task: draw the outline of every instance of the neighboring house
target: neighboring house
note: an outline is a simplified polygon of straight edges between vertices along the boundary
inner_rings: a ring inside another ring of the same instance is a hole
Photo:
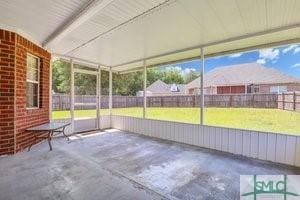
[[[179,95],[184,95],[186,90],[184,84],[167,84],[160,80],[158,80],[156,81],[146,88],[147,97],[148,96],[162,96]],[[138,93],[137,91],[137,96],[143,96],[143,91],[139,91]]]
[[[228,94],[251,93],[280,93],[290,91],[300,91],[300,79],[295,78],[291,76],[285,74],[273,68],[268,68],[257,63],[249,63],[245,64],[242,64],[215,68],[204,75],[204,94]],[[197,78],[186,85],[186,94],[199,94],[200,89],[200,78]]]

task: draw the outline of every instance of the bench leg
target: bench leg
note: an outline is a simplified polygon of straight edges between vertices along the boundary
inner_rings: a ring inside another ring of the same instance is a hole
[[[33,144],[29,144],[31,145],[28,147],[28,153],[30,151],[32,146],[33,146]],[[35,142],[33,143],[37,144],[36,143],[37,138],[35,134],[34,133],[34,138]]]
[[[62,132],[65,137],[66,137],[67,141],[69,141],[69,137],[65,134],[65,128],[64,126]]]
[[[48,139],[48,143],[49,145],[50,151],[52,151],[52,147],[51,142],[52,131],[49,131],[47,141]]]

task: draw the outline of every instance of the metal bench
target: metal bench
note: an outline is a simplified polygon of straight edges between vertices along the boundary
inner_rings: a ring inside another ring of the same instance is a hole
[[[26,129],[26,131],[30,131],[34,133],[35,139],[36,141],[38,138],[47,139],[49,145],[50,151],[52,151],[52,147],[51,142],[53,136],[57,135],[62,133],[65,138],[69,141],[69,139],[67,135],[65,133],[65,128],[71,123],[57,122],[51,122],[44,124]],[[32,146],[31,144],[28,148],[28,150],[29,152]],[[47,134],[44,133],[47,132]]]

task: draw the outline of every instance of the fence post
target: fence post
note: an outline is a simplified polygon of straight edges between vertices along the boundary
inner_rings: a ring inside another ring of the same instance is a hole
[[[230,94],[229,101],[229,107],[232,107],[232,94]]]
[[[296,92],[294,92],[293,95],[293,110],[296,111]]]
[[[277,104],[275,104],[277,109],[279,109],[279,94],[276,94],[276,99],[275,103]]]
[[[58,94],[59,99],[58,97],[59,101],[59,105],[58,103],[59,107],[59,110],[62,110],[63,109],[61,97],[63,96],[59,95]]]
[[[193,98],[193,104],[192,104],[194,108],[196,104],[196,95],[194,95]]]
[[[282,109],[285,110],[285,95],[283,91],[282,96]]]

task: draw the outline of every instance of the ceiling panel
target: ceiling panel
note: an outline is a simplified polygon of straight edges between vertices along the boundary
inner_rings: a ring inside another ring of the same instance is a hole
[[[70,55],[76,57],[84,56],[85,59],[103,63],[112,66],[116,69],[121,70],[139,67],[140,62],[134,62],[146,58],[152,58],[146,62],[151,65],[167,62],[173,60],[178,60],[199,55],[199,50],[191,50],[201,46],[212,45],[206,48],[206,54],[219,54],[222,52],[230,52],[236,49],[244,49],[259,45],[264,45],[270,43],[297,38],[296,31],[292,29],[284,32],[279,32],[280,28],[293,24],[300,23],[300,15],[297,11],[299,3],[295,1],[277,1],[259,0],[179,0],[172,1],[108,33],[72,52]],[[173,52],[174,54],[158,58],[158,55],[164,55]],[[266,34],[273,30],[278,29],[274,34]],[[261,32],[267,35],[261,37],[257,37]],[[282,15],[278,14],[281,10],[280,8],[285,11]],[[191,51],[178,53],[183,49]],[[236,42],[225,42],[230,41],[236,37]],[[223,41],[225,43],[218,45],[214,44]],[[273,16],[274,20],[270,20]]]
[[[80,10],[83,6],[87,4],[89,0],[53,0],[49,1],[39,0],[1,0],[0,9],[0,26],[9,27],[14,31],[16,31],[22,34],[26,37],[40,44],[60,26],[64,22]]]
[[[209,1],[203,0],[196,1],[192,0],[179,0],[178,3],[182,8],[186,10],[186,14],[190,16],[190,20],[194,20],[198,25],[198,26],[201,31],[201,35],[199,35],[205,42],[212,41],[228,37],[225,30],[222,26],[221,22],[215,14],[214,10],[211,7]]]
[[[262,31],[266,29],[267,27],[267,19],[266,4],[266,0],[246,0],[240,1],[236,1],[239,12],[243,21],[244,26],[245,30],[249,33],[253,32]]]
[[[120,63],[127,62],[129,56],[133,59],[140,59],[151,55],[155,55],[159,52],[165,52],[171,49],[179,49],[184,47],[188,47],[194,44],[198,44],[202,41],[204,37],[200,37],[201,33],[201,30],[195,20],[191,20],[190,15],[180,5],[175,2],[175,3],[166,4],[161,8],[151,12],[141,18],[135,20],[102,37],[100,37],[91,43],[84,46],[69,54],[75,57],[83,54],[90,49],[95,49],[95,53],[89,52],[86,59],[91,59],[95,56],[102,60],[102,63],[109,63],[112,65],[116,65]],[[111,53],[109,57],[102,56],[105,51],[109,48]]]
[[[52,47],[52,51],[54,51],[60,54],[66,54],[90,40],[105,34],[106,32],[116,28],[122,24],[131,20],[137,16],[141,14],[166,1],[167,0],[125,0],[114,0],[104,8],[100,10],[92,17],[86,22],[79,26],[64,38],[60,43],[60,45]],[[72,45],[68,46],[70,44],[69,42],[65,43],[63,42],[68,41],[68,37],[73,40]]]
[[[209,4],[211,11],[212,9],[215,16],[216,16],[221,25],[221,28],[225,31],[226,35],[225,37],[234,37],[245,33],[245,26],[243,22],[243,18],[241,16],[239,8],[236,2],[238,2],[235,0],[211,0],[206,2]]]

